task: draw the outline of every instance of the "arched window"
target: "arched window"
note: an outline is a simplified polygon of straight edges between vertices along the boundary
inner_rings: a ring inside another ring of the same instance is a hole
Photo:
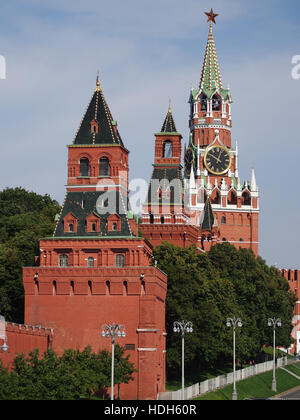
[[[101,157],[99,161],[99,175],[102,176],[109,176],[110,174],[110,170],[109,159],[106,157]]]
[[[68,265],[68,255],[64,254],[61,254],[59,257],[59,266],[62,267],[67,267]]]
[[[117,254],[115,258],[115,261],[116,267],[124,267],[125,263],[125,256],[122,254]]]
[[[222,216],[221,223],[222,224],[226,224],[226,216]]]
[[[211,196],[210,201],[211,199],[211,204],[221,204],[221,196],[219,191],[215,189],[212,193]]]
[[[220,111],[221,109],[221,99],[219,95],[214,95],[212,99],[212,110],[215,111]]]
[[[87,259],[88,263],[88,267],[94,267],[94,258],[92,257],[88,257],[88,261]]]
[[[166,158],[172,158],[172,142],[168,140],[163,143],[163,157]]]
[[[250,194],[246,191],[242,194],[243,200],[243,204],[246,205],[251,205],[251,198]]]
[[[89,159],[87,158],[81,158],[80,161],[80,176],[90,176],[90,166]]]
[[[128,286],[127,281],[123,281],[123,295],[128,295]]]
[[[161,224],[164,224],[165,222],[164,216],[162,216],[161,219]]]
[[[88,294],[91,295],[92,295],[92,281],[88,281]]]
[[[150,220],[150,224],[154,224],[154,216],[151,212],[149,216]]]
[[[228,204],[232,205],[236,205],[237,203],[237,193],[236,195],[235,191],[231,190],[228,195]]]
[[[108,281],[106,281],[106,295],[110,295],[110,282]]]
[[[206,95],[202,93],[200,96],[200,101],[201,111],[206,111],[207,109],[207,97]]]
[[[71,281],[70,284],[70,295],[73,296],[74,294],[74,281]]]
[[[222,238],[223,243],[224,242],[227,242],[227,239],[226,238]]]
[[[57,287],[55,279],[52,283],[52,294],[55,295],[56,295],[57,291]]]
[[[73,223],[70,223],[68,227],[69,227],[69,232],[73,232],[74,230],[74,228]]]

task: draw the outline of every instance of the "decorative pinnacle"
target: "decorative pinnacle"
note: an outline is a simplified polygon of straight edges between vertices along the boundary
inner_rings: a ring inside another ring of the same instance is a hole
[[[216,24],[215,18],[220,15],[214,13],[212,7],[210,11],[211,12],[204,12],[208,17],[207,22],[211,22],[212,25],[212,23]]]
[[[171,99],[169,99],[169,105],[168,112],[171,113]]]
[[[101,91],[99,77],[99,69],[97,72],[96,84],[97,88],[96,87],[97,91]]]

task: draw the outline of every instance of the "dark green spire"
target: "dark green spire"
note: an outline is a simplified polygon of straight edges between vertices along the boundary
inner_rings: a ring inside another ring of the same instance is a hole
[[[169,105],[168,113],[167,114],[162,127],[161,132],[162,133],[177,133],[177,131],[175,123],[171,110],[171,106]]]
[[[212,230],[212,228],[214,224],[214,215],[212,209],[211,202],[210,204],[210,199],[208,198],[205,204],[204,209],[204,213],[201,225],[201,229],[204,230]]]
[[[86,111],[75,137],[73,144],[92,145],[119,145],[124,146],[116,125],[116,121],[114,121],[108,106],[106,102],[101,88],[100,87],[99,79],[97,77],[97,86]]]

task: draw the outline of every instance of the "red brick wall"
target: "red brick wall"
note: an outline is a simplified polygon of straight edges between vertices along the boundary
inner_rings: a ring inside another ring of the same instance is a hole
[[[165,380],[164,353],[165,349],[165,315],[166,275],[156,268],[147,266],[118,268],[110,267],[87,268],[83,267],[43,267],[23,268],[23,280],[25,292],[25,320],[29,323],[47,323],[54,331],[53,349],[59,353],[68,348],[83,348],[90,344],[94,351],[111,348],[110,340],[101,337],[101,326],[105,323],[119,323],[125,325],[126,333],[126,339],[116,339],[122,345],[134,344],[134,350],[129,350],[130,359],[138,370],[135,374],[135,381],[127,385],[122,385],[120,395],[122,399],[155,399],[157,392],[164,392]],[[38,273],[38,288],[33,278]]]
[[[40,326],[24,325],[16,324],[8,322],[6,325],[6,333],[8,349],[6,353],[0,352],[0,358],[2,361],[4,367],[10,368],[12,367],[12,363],[16,355],[20,353],[24,353],[26,355],[35,348],[39,349],[40,355],[42,355],[47,349],[51,347],[53,338],[53,330],[49,328],[39,327]]]

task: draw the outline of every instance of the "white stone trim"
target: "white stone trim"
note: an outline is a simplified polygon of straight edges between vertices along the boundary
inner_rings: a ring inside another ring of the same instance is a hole
[[[155,329],[150,329],[144,328],[146,329],[137,329],[137,332],[156,332],[159,330]]]
[[[137,351],[157,351],[157,348],[138,348]]]

